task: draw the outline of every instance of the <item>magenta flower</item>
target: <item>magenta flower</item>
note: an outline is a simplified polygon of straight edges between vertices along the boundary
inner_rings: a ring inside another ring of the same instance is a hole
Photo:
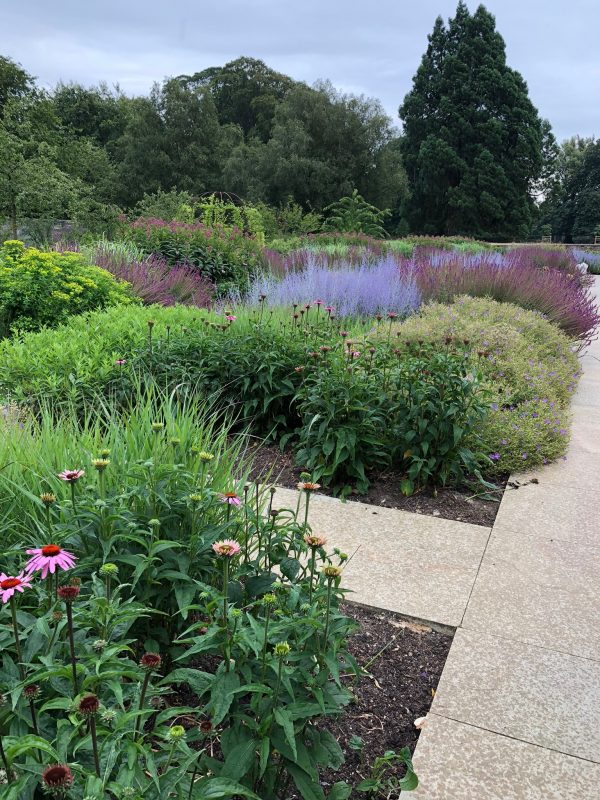
[[[74,470],[64,470],[60,473],[58,475],[59,478],[64,481],[73,484],[77,482],[85,473],[85,470],[76,469]]]
[[[2,572],[0,575],[0,597],[3,603],[7,603],[14,594],[17,591],[22,593],[25,588],[31,588],[31,575],[26,575],[22,572],[17,576],[9,576]]]
[[[236,506],[241,506],[241,499],[236,493],[232,492],[227,492],[229,493],[224,493],[220,495],[221,502],[231,505]]]
[[[358,351],[352,351],[351,355],[353,358],[357,358],[360,357],[360,352]]]
[[[212,549],[217,555],[229,558],[233,557],[240,552],[241,548],[240,544],[237,541],[228,539],[216,542],[212,545]]]
[[[76,557],[71,553],[54,544],[50,544],[34,549],[30,549],[25,552],[33,557],[26,563],[26,571],[30,573],[42,570],[42,580],[47,577],[48,573],[54,574],[57,567],[66,571],[76,566],[75,565]]]
[[[123,366],[126,362],[126,360],[124,359],[117,359],[115,362],[116,365]]]
[[[497,461],[496,462],[500,460],[501,456],[499,453],[493,453],[489,455],[490,460],[495,461]]]
[[[226,317],[225,317],[228,322],[231,322],[236,321],[237,317],[234,315],[226,315]]]

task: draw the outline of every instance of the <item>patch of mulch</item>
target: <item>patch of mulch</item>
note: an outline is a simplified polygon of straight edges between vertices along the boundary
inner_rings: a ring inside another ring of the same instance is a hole
[[[338,772],[330,771],[321,775],[324,789],[341,779],[353,785],[368,777],[373,761],[387,750],[397,751],[406,746],[413,752],[420,732],[413,723],[428,713],[453,637],[423,625],[410,622],[393,613],[345,604],[342,611],[358,622],[360,627],[349,639],[349,649],[361,667],[368,672],[352,689],[356,699],[339,720],[327,723],[328,728],[338,741],[347,760]],[[362,754],[348,745],[354,736],[363,740]],[[366,797],[354,792],[352,798]]]
[[[366,494],[353,493],[346,499],[410,512],[435,516],[489,527],[493,525],[506,484],[507,477],[498,482],[493,501],[477,495],[474,491],[445,488],[438,489],[436,497],[429,491],[418,492],[410,497],[404,496],[400,490],[400,482],[403,476],[398,472],[390,471],[371,476],[371,486]],[[259,481],[270,473],[270,480],[288,488],[295,488],[303,469],[295,464],[293,457],[288,451],[281,452],[279,446],[254,443],[249,446],[247,455],[252,461],[251,480]],[[330,494],[325,490],[321,489],[321,493]],[[483,487],[479,493],[484,494]]]

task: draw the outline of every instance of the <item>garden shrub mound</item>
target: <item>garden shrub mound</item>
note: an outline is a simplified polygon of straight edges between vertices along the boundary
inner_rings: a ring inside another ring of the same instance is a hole
[[[118,304],[131,303],[134,299],[129,285],[116,279],[107,271],[88,263],[79,253],[44,252],[34,248],[26,248],[22,241],[8,240],[0,248],[0,337],[8,336],[13,329],[36,330],[45,326],[54,327],[65,321],[71,315]]]
[[[564,454],[568,440],[568,406],[580,375],[580,366],[569,338],[537,312],[527,311],[515,305],[482,298],[459,297],[450,305],[432,303],[424,307],[419,314],[398,325],[395,334],[401,343],[410,344],[453,341],[466,342],[484,377],[491,407],[480,429],[481,445],[493,461],[488,473],[502,473],[526,469],[554,460]]]
[[[2,519],[14,519],[0,559],[0,593],[13,614],[2,630],[2,760],[9,785],[5,798],[32,798],[43,791],[52,796],[125,796],[124,788],[148,800],[230,797],[281,800],[296,791],[303,798],[326,800],[319,775],[325,770],[339,771],[345,755],[326,724],[340,717],[353,698],[347,678],[361,673],[347,646],[355,624],[341,609],[343,568],[348,559],[306,525],[312,485],[304,485],[296,509],[273,509],[270,495],[232,471],[239,458],[226,443],[226,428],[216,428],[210,410],[192,403],[182,406],[161,395],[137,395],[128,418],[94,409],[81,422],[71,414],[55,425],[51,415],[4,428],[0,448],[20,462],[0,471]],[[408,749],[400,749],[393,764],[405,773],[398,786],[409,790],[417,785]],[[349,798],[353,785],[339,779],[328,797]]]

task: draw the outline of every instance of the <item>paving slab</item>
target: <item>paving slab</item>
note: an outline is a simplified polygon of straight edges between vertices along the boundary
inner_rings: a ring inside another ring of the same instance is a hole
[[[430,713],[419,740],[414,757],[415,769],[420,780],[419,788],[407,796],[418,800],[568,800],[598,800],[600,780],[600,766],[591,762],[526,743]]]
[[[553,482],[528,483],[516,489],[506,489],[494,525],[494,534],[498,535],[505,530],[520,531],[527,535],[538,534],[543,537],[550,537],[575,543],[600,546],[600,486],[595,490],[561,482],[560,464],[554,474],[557,479]],[[596,457],[596,469],[587,477],[595,482],[598,475],[598,457]],[[578,457],[571,455],[573,473],[577,472]]]
[[[600,660],[600,547],[578,544],[543,535],[541,528],[536,535],[526,536],[522,530],[502,530],[499,534],[494,527],[463,621],[464,627],[586,658]]]
[[[600,662],[564,654],[475,631],[459,629],[456,633],[431,709],[435,714],[570,755],[600,763]]]
[[[586,366],[583,367],[585,371],[572,398],[573,407],[582,405],[596,408],[600,408],[600,369],[590,369]]]
[[[566,458],[530,471],[512,474],[510,479],[525,484],[533,479],[537,481],[539,486],[552,486],[556,490],[565,487],[600,493],[600,479],[599,458],[598,454],[575,448],[575,444],[573,442],[566,453]],[[506,501],[509,506],[512,501],[512,497],[507,497],[505,492]]]
[[[330,546],[337,546],[351,557],[345,568],[343,585],[351,591],[351,600],[442,625],[457,627],[462,619],[491,529],[480,526],[349,501],[345,503],[333,498],[317,494],[312,496],[309,508],[309,521],[315,532],[326,536]],[[296,508],[297,492],[278,488],[274,500],[274,507]]]

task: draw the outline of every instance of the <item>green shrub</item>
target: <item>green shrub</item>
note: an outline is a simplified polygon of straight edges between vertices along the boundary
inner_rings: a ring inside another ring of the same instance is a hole
[[[14,610],[13,625],[4,625],[0,637],[3,654],[0,681],[9,700],[0,711],[4,765],[8,773],[7,799],[30,798],[49,792],[62,764],[66,788],[73,797],[143,797],[149,800],[232,797],[276,800],[288,782],[302,795],[324,800],[319,772],[339,768],[345,759],[337,742],[322,723],[329,717],[339,716],[353,697],[340,675],[359,673],[345,646],[355,624],[340,612],[342,565],[347,557],[329,551],[323,539],[311,541],[303,507],[270,513],[269,494],[245,489],[239,449],[227,444],[226,430],[215,427],[196,404],[177,406],[163,396],[138,396],[128,417],[92,410],[83,424],[71,414],[57,423],[50,415],[6,429],[0,443],[0,507],[9,532],[0,560],[5,575],[21,575],[28,562],[25,547],[71,553],[75,562],[58,564],[55,575],[34,571],[10,602]],[[340,782],[337,797],[348,797],[352,788]]]
[[[26,248],[22,242],[10,240],[4,243],[0,249],[0,336],[7,336],[12,329],[35,330],[45,326],[54,327],[65,321],[69,316],[90,310],[133,301],[131,292],[127,284],[118,281],[108,272],[95,266],[90,266],[80,254],[72,253],[43,252],[34,248]]]
[[[188,223],[168,222],[158,219],[140,218],[134,222],[124,225],[120,234],[126,241],[132,242],[146,254],[158,253],[172,265],[185,262],[197,268],[200,273],[217,286],[223,295],[231,288],[245,289],[251,277],[263,265],[261,242],[236,227],[227,227],[220,225],[211,228],[200,222]]]
[[[450,305],[434,303],[425,306],[420,313],[406,320],[397,330],[399,341],[444,347],[446,339],[459,342],[466,341],[490,391],[491,410],[481,427],[482,442],[486,452],[496,457],[488,472],[507,472],[541,464],[556,458],[565,452],[568,441],[568,404],[577,384],[580,368],[569,339],[559,328],[543,318],[541,314],[510,304],[482,298],[461,297]]]

